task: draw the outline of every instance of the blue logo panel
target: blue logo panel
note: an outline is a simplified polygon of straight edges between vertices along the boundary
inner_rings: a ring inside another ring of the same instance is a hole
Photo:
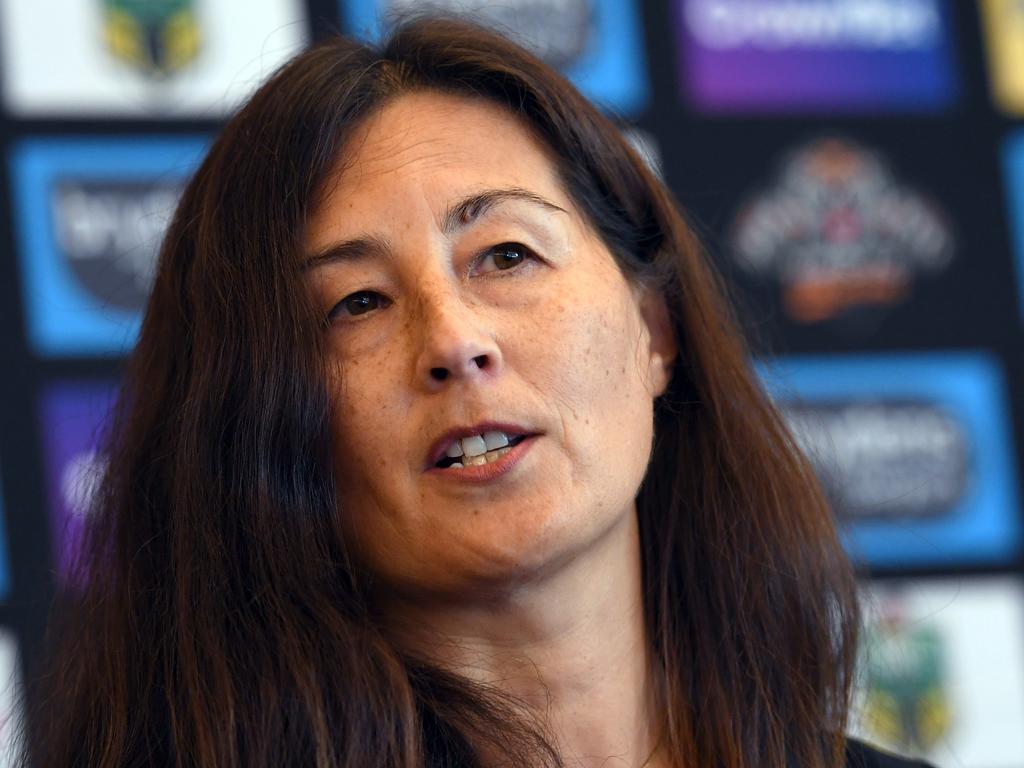
[[[633,0],[528,0],[506,0],[498,4],[487,0],[435,0],[413,3],[408,0],[352,0],[341,4],[341,16],[349,32],[373,41],[381,40],[388,21],[412,10],[419,12],[429,9],[458,14],[506,32],[564,74],[590,99],[600,106],[622,115],[634,115],[644,108],[649,97],[642,30],[638,10]]]
[[[1004,380],[998,363],[985,353],[783,358],[762,364],[761,369],[766,386],[816,470],[835,511],[850,555],[873,566],[889,567],[1005,563],[1017,554],[1020,535],[1020,505],[1015,476],[1015,461]]]
[[[185,183],[198,164],[206,148],[206,141],[195,137],[159,139],[130,137],[115,139],[33,139],[16,144],[11,156],[14,214],[23,285],[27,327],[32,347],[42,356],[114,356],[127,352],[136,338],[154,270],[159,243]]]
[[[1018,132],[1006,141],[1004,148],[1004,161],[1010,224],[1016,255],[1017,273],[1021,313],[1024,313],[1024,132]]]

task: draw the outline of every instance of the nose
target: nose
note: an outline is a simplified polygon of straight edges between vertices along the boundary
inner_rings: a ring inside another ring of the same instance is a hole
[[[422,297],[418,304],[419,311],[412,321],[420,327],[416,355],[416,381],[429,391],[437,391],[454,382],[482,381],[494,377],[501,371],[503,363],[500,349],[493,335],[488,328],[478,308],[469,305],[454,291],[443,291]]]

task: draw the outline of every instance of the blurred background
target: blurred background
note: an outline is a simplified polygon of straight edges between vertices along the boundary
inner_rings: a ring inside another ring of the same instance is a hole
[[[849,551],[860,569],[868,613],[857,698],[856,733],[948,768],[1024,768],[1024,591],[1022,587],[1020,475],[1024,429],[1024,0],[450,0],[428,4],[406,0],[0,0],[0,360],[0,683],[0,743],[19,723],[18,684],[32,674],[54,589],[75,587],[62,575],[106,459],[95,448],[148,292],[157,244],[178,195],[223,121],[271,71],[311,42],[339,31],[377,39],[389,14],[435,7],[464,13],[514,35],[565,73],[613,118],[675,193],[725,276],[755,354],[755,364],[823,479]]]

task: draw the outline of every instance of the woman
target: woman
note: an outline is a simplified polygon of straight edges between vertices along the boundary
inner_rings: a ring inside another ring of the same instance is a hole
[[[843,739],[858,621],[853,579],[810,471],[756,381],[716,280],[671,198],[606,119],[548,67],[500,37],[457,22],[421,20],[398,29],[379,51],[339,38],[300,55],[261,89],[225,129],[185,192],[168,234],[113,435],[110,465],[81,564],[87,588],[62,606],[35,748],[41,766],[599,766],[836,766],[884,759]]]

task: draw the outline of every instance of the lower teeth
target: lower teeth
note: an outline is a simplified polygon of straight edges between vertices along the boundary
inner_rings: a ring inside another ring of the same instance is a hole
[[[467,456],[462,456],[462,463],[457,462],[451,465],[450,468],[460,468],[464,466],[477,466],[491,463],[507,453],[511,447],[505,447],[495,450],[489,451],[484,454],[473,457]]]

